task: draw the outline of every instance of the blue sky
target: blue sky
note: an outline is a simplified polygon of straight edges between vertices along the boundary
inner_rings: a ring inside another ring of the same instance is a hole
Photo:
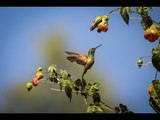
[[[117,7],[0,7],[0,44],[1,60],[0,64],[1,68],[0,71],[1,79],[0,90],[4,97],[1,97],[0,100],[5,100],[5,93],[6,89],[14,84],[22,80],[18,78],[23,78],[23,74],[31,72],[30,74],[41,64],[43,64],[43,61],[40,61],[40,57],[38,54],[39,52],[36,45],[38,41],[38,37],[52,30],[61,30],[69,36],[66,42],[69,43],[70,51],[80,52],[86,54],[89,48],[102,44],[102,46],[97,50],[95,55],[96,61],[93,69],[97,68],[104,77],[104,79],[107,71],[111,79],[112,77],[112,81],[107,81],[110,83],[117,89],[117,97],[120,102],[126,104],[136,112],[147,113],[155,111],[150,107],[148,102],[149,96],[147,92],[148,87],[155,74],[155,70],[152,65],[147,66],[140,69],[134,65],[141,56],[151,55],[151,49],[157,46],[158,41],[151,43],[145,40],[143,34],[143,30],[140,25],[140,20],[130,20],[129,26],[126,25],[119,14],[115,14],[110,16],[109,23],[109,30],[105,33],[97,33],[95,29],[92,33],[89,29],[93,21],[96,16],[102,16],[108,13]],[[160,14],[160,9],[157,7],[153,7],[153,10],[149,13],[153,19],[158,20],[160,19],[159,12]],[[144,62],[150,61],[150,58],[145,58]],[[17,81],[11,81],[12,78],[17,79]]]

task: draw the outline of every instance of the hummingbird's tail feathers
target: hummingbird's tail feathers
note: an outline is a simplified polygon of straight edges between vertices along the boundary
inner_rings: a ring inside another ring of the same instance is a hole
[[[84,69],[82,76],[82,79],[86,73],[88,69]]]

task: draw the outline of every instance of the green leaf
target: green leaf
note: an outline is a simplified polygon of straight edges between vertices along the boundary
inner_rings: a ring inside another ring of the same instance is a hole
[[[142,15],[148,15],[148,11],[152,10],[152,7],[138,7],[137,6],[136,11]]]
[[[160,72],[160,45],[159,43],[158,47],[152,50],[152,64],[155,68],[156,69]]]
[[[68,79],[68,74],[66,70],[64,70],[60,69],[60,73],[63,79]]]
[[[58,82],[60,89],[62,92],[63,86],[63,81],[62,80]]]
[[[150,106],[158,113],[160,113],[160,101],[155,97],[150,97],[149,102]]]
[[[144,30],[148,29],[153,23],[153,21],[151,17],[147,15],[148,16],[143,16],[141,21],[141,25]]]
[[[96,103],[100,103],[100,100],[101,102],[100,96],[98,92],[94,92],[93,95],[93,102]]]
[[[121,109],[119,107],[115,107],[115,109],[117,112],[121,112]]]
[[[120,109],[121,107],[122,114],[124,112],[128,112],[129,111],[126,105],[120,104],[119,105]]]
[[[94,83],[93,86],[94,90],[98,91],[100,88],[100,83]]]
[[[57,75],[56,69],[57,71],[57,66],[56,65],[52,65],[48,68],[49,80],[52,81],[53,81],[57,83],[54,79],[56,76],[57,78],[58,73]]]
[[[156,79],[155,78],[152,82],[153,87],[156,93],[156,94],[160,100],[160,84],[158,80]]]
[[[80,79],[78,79],[73,83],[75,84],[74,89],[75,91],[79,91],[81,89],[78,87],[82,86],[82,83]],[[77,93],[78,95],[78,92]]]
[[[95,111],[98,112],[103,112],[103,108],[102,110],[101,106],[95,106]]]
[[[77,87],[81,86],[82,84],[81,80],[79,79],[78,79],[74,82]]]
[[[128,109],[126,105],[122,104],[118,104],[120,105],[117,107],[115,107],[115,110],[119,113],[134,113]]]
[[[91,104],[90,104],[87,109],[87,112],[92,113],[96,112],[95,111],[95,106],[94,106]]]
[[[152,82],[153,87],[151,91],[150,96],[149,103],[152,108],[158,113],[160,113],[160,84],[158,80],[156,79],[155,78]]]
[[[66,85],[68,86],[65,86],[65,92],[67,96],[70,100],[71,103],[72,95],[72,87],[70,85]]]
[[[84,89],[87,83],[85,79],[82,79],[82,89]]]
[[[129,15],[127,10],[126,7],[122,7],[120,10],[120,12],[121,16],[126,24],[129,25]]]
[[[54,64],[54,65],[49,66],[48,71],[48,72],[52,72],[57,70],[57,65]]]
[[[100,112],[104,112],[103,109],[102,109],[100,104],[96,105],[90,104],[87,109],[87,112],[92,113]]]

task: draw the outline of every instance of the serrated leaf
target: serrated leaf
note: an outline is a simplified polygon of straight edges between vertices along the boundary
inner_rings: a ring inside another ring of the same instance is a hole
[[[100,96],[98,92],[94,92],[93,95],[93,102],[96,103],[100,103],[100,100],[101,102]]]
[[[129,15],[127,11],[126,7],[122,7],[120,10],[120,12],[121,16],[126,24],[129,25]]]
[[[70,100],[71,103],[72,95],[72,87],[70,85],[66,85],[68,86],[65,86],[65,92],[67,96]]]

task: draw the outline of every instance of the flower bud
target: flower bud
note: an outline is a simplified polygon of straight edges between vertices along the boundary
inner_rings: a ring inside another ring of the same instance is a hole
[[[37,86],[38,85],[40,81],[38,76],[35,76],[32,80],[32,84],[35,86]]]
[[[40,71],[36,73],[36,76],[39,78],[37,79],[42,79],[44,75],[43,76],[43,72]]]
[[[31,90],[33,85],[31,84],[33,83],[29,82],[26,84],[26,86],[29,92]]]
[[[142,66],[143,62],[140,58],[137,62],[138,67],[140,68]]]
[[[94,21],[95,24],[97,24],[101,22],[102,18],[101,16],[97,16]]]

